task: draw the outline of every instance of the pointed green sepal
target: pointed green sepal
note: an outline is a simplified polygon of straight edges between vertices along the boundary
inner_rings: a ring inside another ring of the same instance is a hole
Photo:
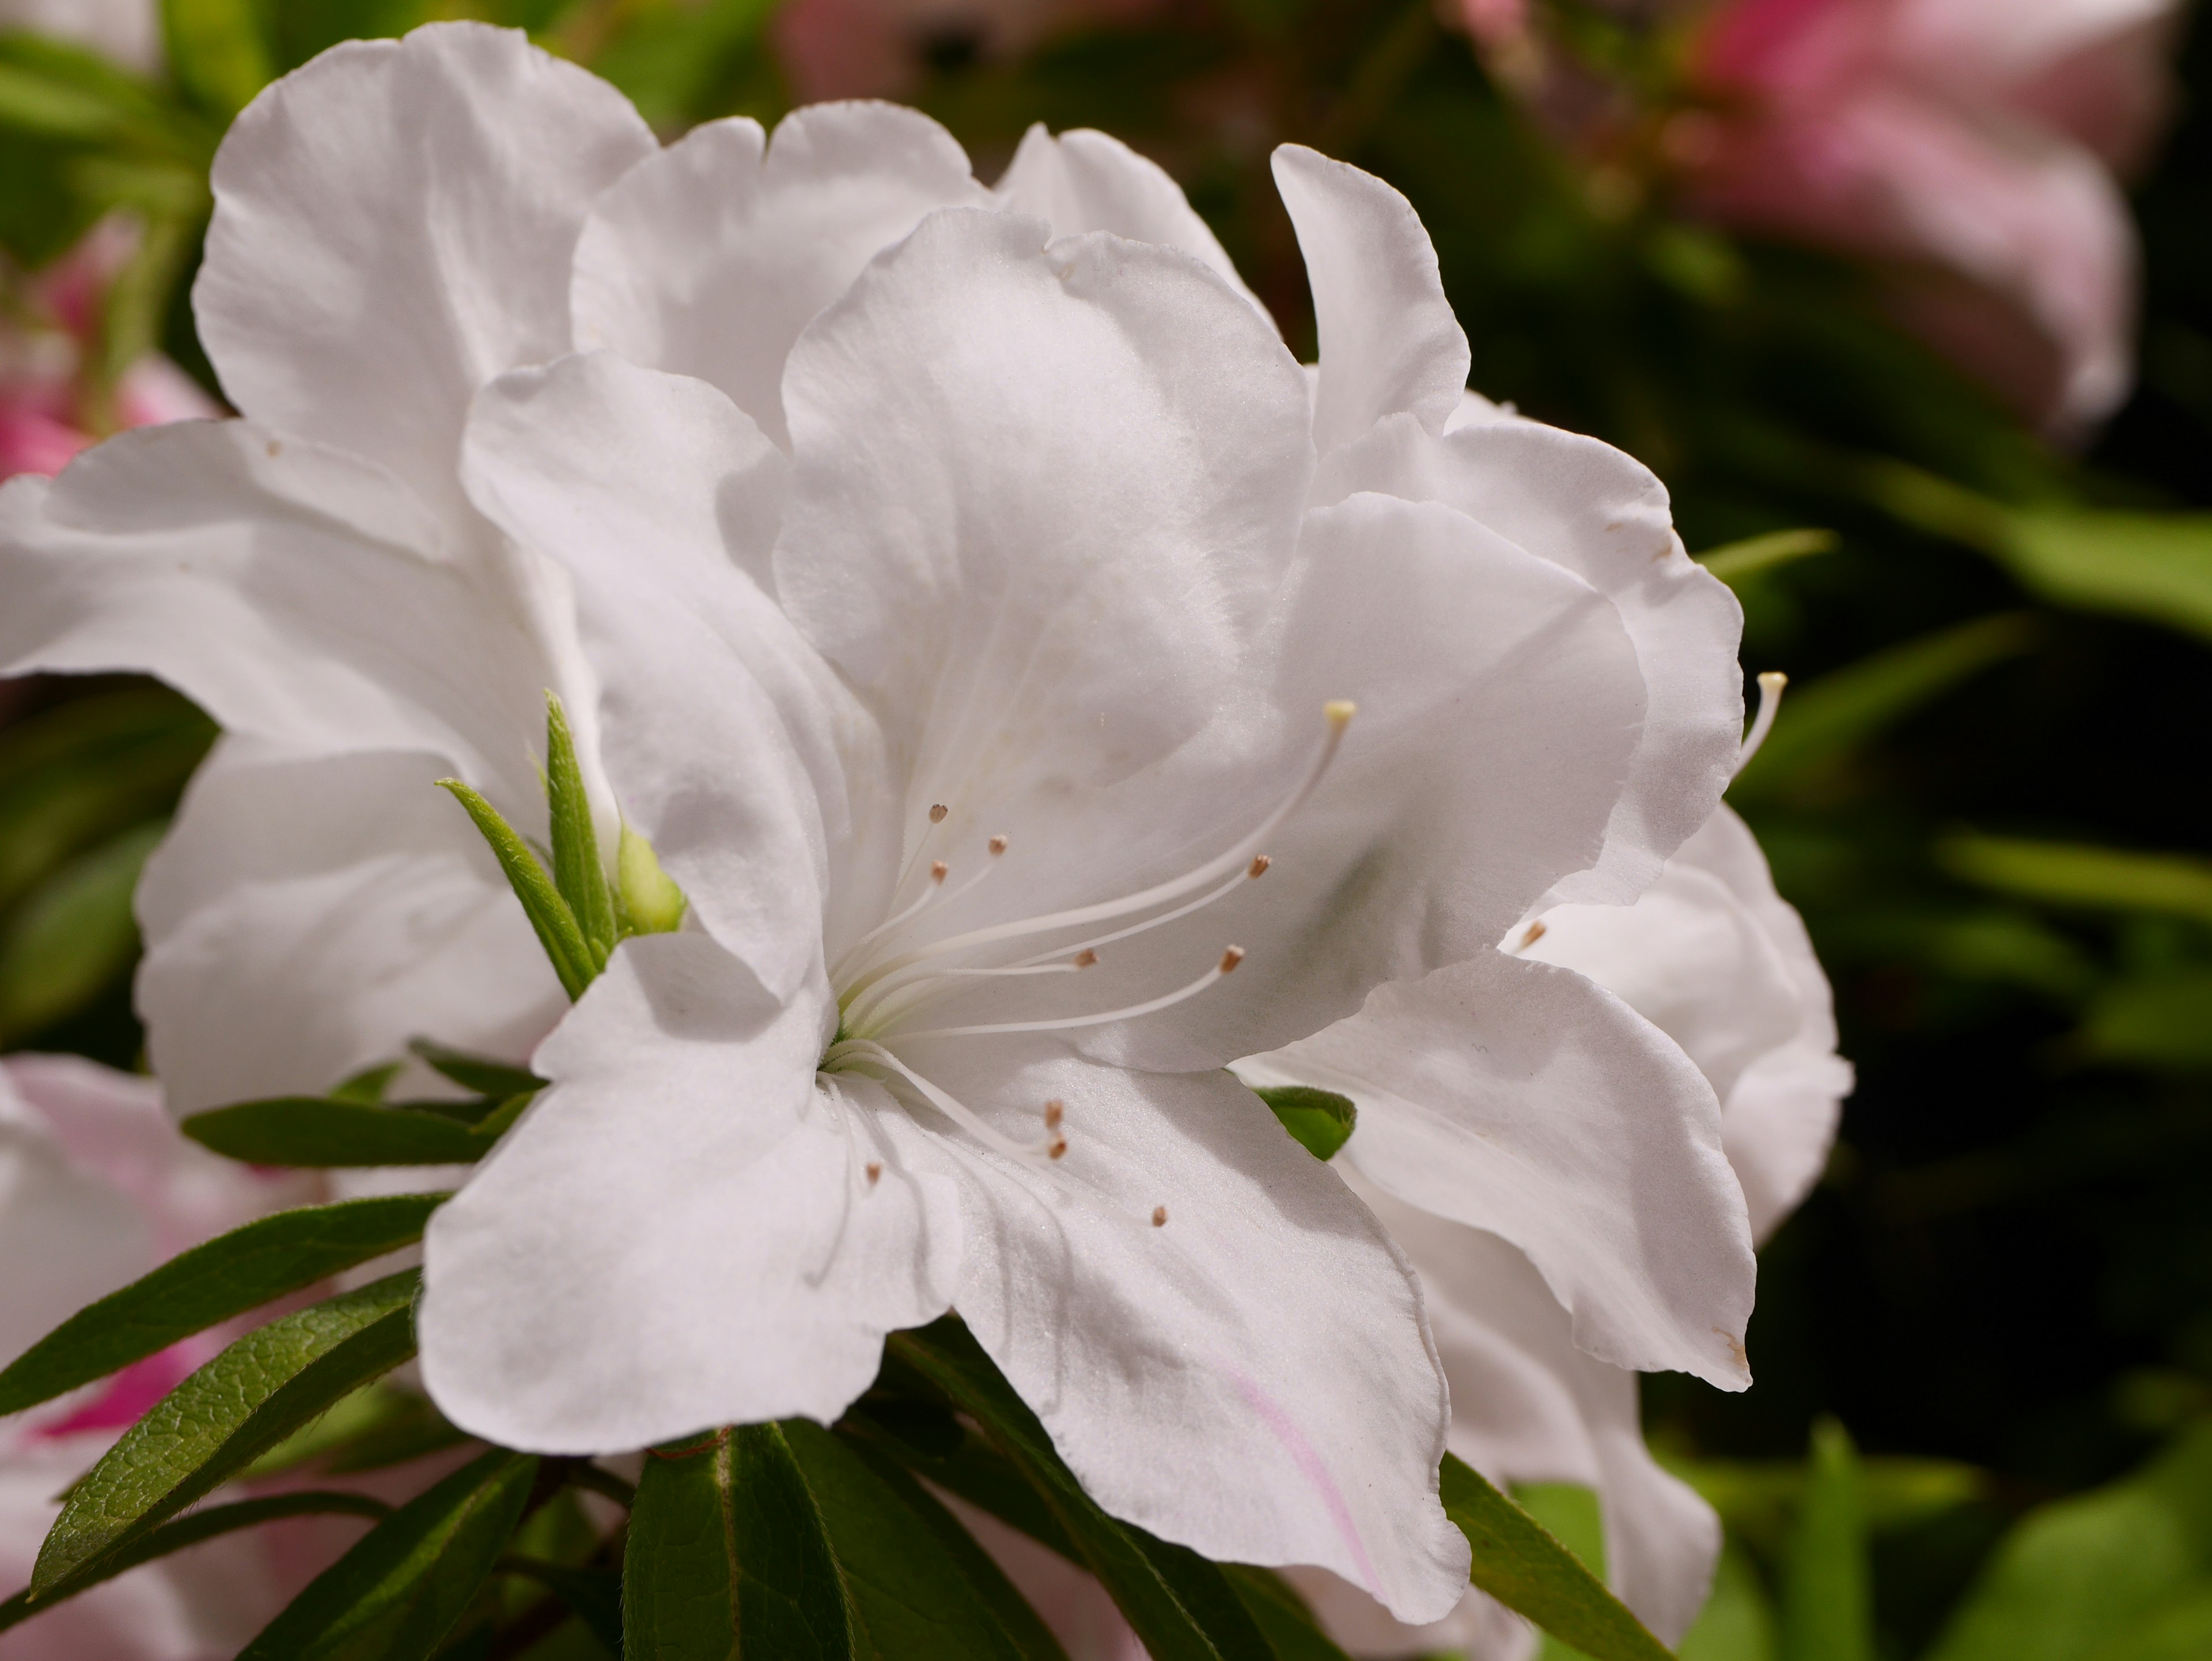
[[[538,935],[563,987],[572,1000],[580,996],[598,970],[577,916],[523,839],[480,794],[458,778],[436,781],[461,803],[493,851]]]
[[[688,903],[680,887],[664,873],[650,842],[624,824],[621,834],[617,860],[621,909],[626,934],[652,934],[672,931],[680,927]]]
[[[554,883],[580,925],[595,970],[603,969],[617,938],[615,908],[597,842],[590,804],[564,709],[556,695],[548,690],[546,696],[548,715],[546,783],[550,813]]]

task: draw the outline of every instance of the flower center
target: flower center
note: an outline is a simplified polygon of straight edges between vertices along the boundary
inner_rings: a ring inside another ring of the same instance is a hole
[[[956,902],[988,881],[1007,854],[1009,838],[994,835],[977,868],[954,883],[951,861],[932,853],[933,834],[950,815],[943,804],[932,806],[916,851],[893,891],[887,919],[854,941],[830,969],[841,1015],[838,1031],[818,1065],[824,1074],[848,1072],[874,1078],[903,1099],[921,1098],[991,1147],[1024,1160],[1057,1159],[1066,1152],[1059,1102],[1045,1104],[1045,1135],[1030,1142],[1009,1138],[915,1069],[895,1050],[903,1042],[1078,1030],[1154,1014],[1197,996],[1235,970],[1246,953],[1229,944],[1201,974],[1156,996],[1114,1008],[1042,1018],[932,1026],[924,1019],[938,1005],[992,984],[1027,985],[1040,977],[1078,974],[1098,963],[1103,948],[1190,916],[1265,873],[1272,861],[1260,849],[1312,794],[1328,771],[1354,711],[1350,703],[1326,704],[1324,734],[1303,777],[1259,824],[1233,845],[1178,876],[1113,899],[945,934],[939,922]],[[1041,940],[1086,930],[1096,931],[1038,949]]]

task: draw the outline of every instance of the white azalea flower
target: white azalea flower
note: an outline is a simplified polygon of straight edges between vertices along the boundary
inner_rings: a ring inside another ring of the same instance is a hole
[[[1379,181],[1294,149],[1278,166],[1314,278],[1325,360],[1309,386],[1166,176],[1100,135],[1033,136],[994,195],[933,124],[882,105],[805,110],[777,130],[716,123],[662,152],[611,89],[498,32],[454,25],[337,50],[270,89],[225,142],[199,314],[239,421],[123,437],[61,478],[0,491],[7,668],[152,668],[200,699],[229,733],[148,877],[143,1004],[179,1106],[325,1086],[421,1033],[515,1055],[554,1021],[561,995],[473,832],[427,781],[458,772],[526,830],[544,822],[532,760],[544,687],[568,703],[605,826],[620,806],[654,838],[695,902],[696,932],[633,942],[539,1059],[561,1081],[433,1232],[425,1366],[458,1416],[521,1446],[616,1448],[727,1419],[837,1410],[872,1375],[879,1335],[956,1304],[1110,1508],[1221,1557],[1328,1564],[1412,1619],[1441,1614],[1463,1583],[1464,1553],[1430,1498],[1443,1402],[1409,1279],[1369,1215],[1216,1068],[1349,1013],[1369,988],[1478,956],[1547,894],[1625,897],[1711,807],[1738,724],[1732,601],[1680,555],[1656,481],[1604,445],[1462,410],[1467,352],[1411,209]],[[1543,965],[1507,963],[1481,991],[1500,1026],[1560,1033],[1592,1133],[1522,1147],[1530,1186],[1587,1219],[1613,1210],[1627,1162],[1605,1135],[1628,1121],[1668,1201],[1571,1250],[1644,1352],[1728,1371],[1749,1262],[1705,1099]],[[1323,707],[1346,697],[1364,711],[1339,749]],[[577,346],[619,351],[507,378]]]

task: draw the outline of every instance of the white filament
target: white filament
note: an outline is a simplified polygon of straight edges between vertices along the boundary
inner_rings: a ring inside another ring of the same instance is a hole
[[[1780,672],[1764,672],[1757,677],[1759,698],[1753,724],[1740,749],[1734,770],[1739,775],[1761,747],[1775,722],[1788,677]]]

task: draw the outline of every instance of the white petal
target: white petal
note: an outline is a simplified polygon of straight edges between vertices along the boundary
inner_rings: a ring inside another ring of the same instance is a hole
[[[763,589],[787,485],[787,464],[746,415],[707,383],[638,368],[611,353],[597,353],[506,377],[484,392],[468,433],[465,472],[479,506],[523,543],[567,564],[579,587],[580,629],[604,678],[605,756],[624,812],[647,834],[710,930],[780,997],[820,970],[831,851],[850,839],[853,812],[882,809],[880,788],[856,805],[847,794],[847,773],[872,754],[871,724]]]
[[[568,633],[565,578],[489,543],[450,537],[386,472],[353,456],[243,422],[185,423],[125,433],[85,454],[58,480],[17,479],[0,491],[0,573],[10,600],[0,617],[0,672],[151,672],[191,697],[228,729],[307,753],[421,749],[441,754],[528,830],[543,818],[543,796],[531,757],[544,732],[544,690],[586,680],[555,642]],[[589,695],[569,700],[588,719]]]
[[[1471,360],[1467,340],[1443,293],[1434,249],[1413,207],[1398,192],[1372,175],[1297,145],[1284,145],[1274,152],[1273,176],[1297,231],[1313,295],[1320,350],[1319,382],[1314,406],[1314,440],[1321,453],[1361,436],[1381,417],[1409,411],[1430,431],[1439,431],[1459,404]]]
[[[1435,1498],[1446,1403],[1411,1278],[1395,1249],[1334,1176],[1287,1136],[1262,1104],[1224,1074],[1148,1075],[1094,1067],[1039,1043],[961,1049],[945,1040],[921,1070],[1011,1135],[1032,1135],[1045,1099],[1064,1099],[1067,1155],[1040,1171],[962,1140],[944,1144],[963,1175],[969,1241],[957,1304],[972,1329],[1042,1422],[1087,1490],[1111,1513],[1220,1560],[1323,1565],[1354,1581],[1409,1619],[1433,1618],[1452,1606],[1466,1582],[1468,1551]]]
[[[1266,318],[1266,309],[1245,285],[1227,254],[1172,178],[1159,166],[1109,135],[1090,129],[1072,130],[1054,137],[1041,122],[1029,128],[993,196],[1004,209],[1045,220],[1057,237],[1093,231],[1179,249],[1209,266]]]
[[[1115,1007],[1144,985],[1157,992],[1190,978],[1232,940],[1249,952],[1234,976],[1177,1009],[1100,1032],[1085,1048],[1139,1065],[1189,1068],[1274,1048],[1353,1013],[1370,988],[1486,951],[1558,878],[1595,858],[1636,740],[1643,692],[1632,649],[1614,607],[1579,578],[1512,546],[1449,508],[1364,495],[1309,514],[1269,701],[1297,736],[1299,763],[1319,739],[1324,702],[1348,698],[1358,707],[1322,788],[1275,835],[1268,871],[1185,926],[1111,946],[1079,983],[1092,1007]],[[1240,833],[1295,779],[1296,771],[1212,784],[1212,793],[1244,806]]]
[[[1718,1519],[1698,1494],[1654,1461],[1642,1437],[1636,1375],[1591,1358],[1574,1348],[1567,1317],[1525,1257],[1498,1238],[1428,1214],[1354,1183],[1415,1263],[1455,1402],[1450,1450],[1498,1484],[1569,1483],[1595,1489],[1601,1502],[1607,1582],[1647,1626],[1670,1645],[1688,1628],[1705,1598],[1722,1541]],[[1372,1603],[1330,1600],[1331,1634],[1359,1652],[1397,1654],[1462,1640],[1497,1624],[1497,1607],[1472,1589],[1454,1621],[1462,1631],[1425,1634],[1391,1628]]]
[[[569,258],[592,198],[654,145],[645,123],[612,87],[530,45],[522,33],[456,22],[422,27],[400,41],[348,41],[270,86],[234,122],[214,162],[216,210],[194,297],[199,332],[234,405],[258,420],[352,450],[389,466],[441,515],[465,515],[454,474],[456,449],[470,395],[494,374],[568,350]]]
[[[1680,862],[1717,876],[1759,922],[1789,974],[1797,1004],[1798,1026],[1788,1042],[1750,1064],[1723,1100],[1723,1125],[1728,1153],[1745,1189],[1754,1238],[1762,1240],[1795,1208],[1826,1166],[1839,1120],[1841,1103],[1853,1086],[1853,1068],[1836,1054],[1837,1036],[1831,990],[1799,914],[1776,891],[1764,855],[1748,827],[1724,806],[1677,855]]]
[[[860,102],[810,106],[787,115],[765,144],[758,124],[743,117],[708,124],[635,167],[598,202],[577,245],[572,301],[577,348],[610,347],[640,363],[705,379],[720,387],[779,444],[788,443],[781,391],[787,355],[807,322],[844,291],[876,252],[902,238],[931,210],[987,201],[957,140],[928,117],[890,104]]]
[[[829,1423],[874,1378],[885,1333],[931,1320],[948,1305],[960,1260],[960,1202],[953,1183],[915,1159],[924,1138],[879,1091],[848,1080],[845,1111],[816,1085],[814,1069],[832,1013],[822,993],[780,1005],[704,935],[683,933],[630,940],[532,1062],[555,1082],[457,1197],[435,1213],[425,1240],[426,1289],[420,1313],[424,1382],[443,1411],[471,1432],[524,1450],[585,1453],[627,1450],[720,1424],[801,1415]]]
[[[402,1058],[408,1040],[420,1036],[487,1053],[520,1058],[556,1021],[567,1002],[517,902],[465,813],[431,782],[446,770],[438,757],[401,753],[289,760],[227,739],[195,777],[172,832],[149,861],[137,900],[147,946],[136,989],[152,1056],[179,1113],[270,1095],[321,1092],[364,1068]]]
[[[1571,972],[1491,952],[1413,982],[1378,987],[1359,1014],[1279,1053],[1238,1064],[1238,1074],[1255,1084],[1307,1083],[1352,1098],[1359,1123],[1345,1155],[1375,1185],[1424,1210],[1498,1234],[1524,1251],[1573,1318],[1574,1342],[1587,1353],[1621,1367],[1688,1371],[1726,1390],[1749,1384],[1742,1343],[1756,1276],[1741,1195],[1723,1151],[1718,1105],[1704,1078],[1672,1041],[1608,993]]]
[[[1518,546],[1576,573],[1613,600],[1635,645],[1649,702],[1631,781],[1614,807],[1604,851],[1593,867],[1562,881],[1552,899],[1623,904],[1651,882],[1666,858],[1710,816],[1732,774],[1742,733],[1741,676],[1736,660],[1741,612],[1730,591],[1686,557],[1673,529],[1667,490],[1646,467],[1601,441],[1492,411],[1438,436],[1409,416],[1396,416],[1324,462],[1314,490],[1317,502],[1364,490],[1454,506]]]

